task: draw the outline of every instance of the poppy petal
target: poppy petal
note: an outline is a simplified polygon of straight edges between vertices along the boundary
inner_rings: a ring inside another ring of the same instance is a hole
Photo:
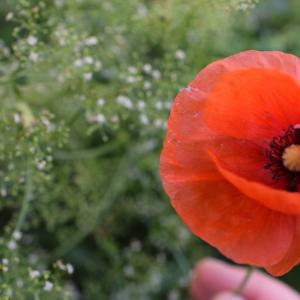
[[[299,106],[300,92],[300,88],[293,78],[276,70],[262,69],[249,69],[235,71],[225,74],[215,86],[205,102],[206,106],[204,110],[204,120],[208,127],[220,134],[242,139],[247,139],[256,141],[265,140],[270,140],[275,136],[277,136],[290,126],[300,122],[300,111],[294,108]]]
[[[199,89],[203,92],[210,92],[211,90],[224,74],[237,70],[254,68],[267,69],[274,69],[293,77],[296,82],[300,85],[300,59],[294,55],[276,51],[264,51],[248,50],[214,62],[210,64],[202,70],[190,84],[189,86],[195,89]]]
[[[163,180],[181,181],[194,180],[218,180],[222,177],[216,168],[214,164],[208,155],[204,150],[203,147],[198,147],[192,144],[184,143],[179,144],[173,140],[171,140],[167,137],[165,142],[161,156],[160,167],[160,173]]]
[[[223,164],[234,173],[238,174],[238,175],[247,179],[259,182],[275,187],[282,187],[281,182],[275,182],[272,178],[272,174],[267,170],[264,167],[267,161],[266,156],[265,145],[263,144],[259,145],[259,144],[252,141],[232,138],[228,138],[221,141],[216,140],[216,142],[212,143],[207,147],[209,152],[213,153],[218,159],[222,160]]]
[[[283,275],[291,270],[295,265],[299,264],[300,260],[300,255],[299,257],[300,249],[300,219],[298,216],[296,223],[296,227],[292,243],[289,250],[286,255],[280,262],[273,266],[267,268],[268,273],[269,272],[274,276],[279,276]]]
[[[219,249],[222,253],[236,262],[264,266],[268,266],[276,264],[286,253],[292,240],[294,224],[294,217],[282,214],[264,207],[243,195],[236,188],[224,181],[201,181],[193,180],[174,182],[165,178],[164,182],[164,187],[171,199],[172,204],[179,215],[192,232],[213,246]]]
[[[222,178],[208,154],[205,146],[209,144],[209,141],[213,141],[214,134],[204,126],[201,113],[203,106],[203,96],[197,92],[190,89],[183,89],[177,96],[168,121],[168,132],[165,140],[161,157],[160,169],[162,178],[171,178],[174,180],[187,180],[187,178],[193,178],[211,180]]]
[[[233,139],[227,138],[220,142],[217,139],[215,143],[211,142],[207,151],[213,155],[209,157],[217,156],[217,160],[222,162],[222,166],[233,173],[248,180],[261,183],[276,189],[286,190],[288,185],[288,181],[286,177],[282,177],[276,180],[274,180],[272,172],[265,167],[268,161],[266,151],[267,146],[263,143],[259,145],[258,143],[249,140]]]
[[[300,198],[299,193],[293,193],[273,188],[261,183],[244,178],[233,172],[226,165],[220,158],[216,156],[212,153],[210,153],[211,156],[221,174],[234,186],[242,193],[248,197],[255,200],[264,206],[271,209],[282,213],[295,215],[300,214]]]
[[[191,88],[185,88],[180,91],[175,100],[173,104],[169,119],[167,124],[168,130],[173,136],[180,140],[184,139],[186,141],[194,142],[196,141],[213,139],[215,135],[203,122],[203,118],[202,113],[204,107],[207,94]]]

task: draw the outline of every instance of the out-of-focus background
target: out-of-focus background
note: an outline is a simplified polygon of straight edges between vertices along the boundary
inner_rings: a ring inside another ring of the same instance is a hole
[[[0,299],[79,299],[89,300],[114,299],[165,299],[170,300],[189,299],[187,288],[192,267],[199,258],[209,255],[220,256],[216,251],[189,233],[172,208],[161,187],[158,171],[160,151],[165,132],[165,126],[172,100],[181,87],[187,86],[200,69],[210,62],[247,49],[280,50],[300,55],[300,0],[188,0],[0,0],[0,232]],[[299,268],[282,278],[300,291]]]

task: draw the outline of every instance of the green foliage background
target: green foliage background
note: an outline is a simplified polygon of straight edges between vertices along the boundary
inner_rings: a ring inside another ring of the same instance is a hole
[[[212,61],[246,49],[276,49],[300,55],[300,4],[298,0],[268,0],[264,1],[236,0],[164,0],[54,0],[0,0],[0,213],[1,236],[0,243],[0,299],[123,299],[188,299],[187,285],[192,267],[203,255],[220,255],[189,233],[172,209],[162,190],[158,173],[159,154],[165,131],[165,123],[172,100],[180,88],[186,86],[202,67]],[[299,270],[295,269],[283,279],[299,290]]]

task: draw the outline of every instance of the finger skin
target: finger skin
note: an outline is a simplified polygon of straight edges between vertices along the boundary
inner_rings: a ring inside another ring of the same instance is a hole
[[[219,293],[226,291],[233,291],[238,286],[245,275],[245,268],[232,266],[218,260],[210,258],[207,258],[200,261],[195,268],[191,284],[191,294],[194,300],[210,300]],[[284,283],[258,271],[255,271],[249,280],[244,290],[243,295],[247,300],[300,300],[300,295]]]
[[[245,300],[245,298],[240,296],[234,295],[235,294],[224,292],[226,293],[221,293],[217,295],[214,296],[212,300]]]

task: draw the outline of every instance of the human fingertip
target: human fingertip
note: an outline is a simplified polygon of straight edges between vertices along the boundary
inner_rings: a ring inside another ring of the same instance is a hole
[[[214,296],[212,300],[247,300],[244,297],[230,293],[226,292],[225,293],[221,293]]]

